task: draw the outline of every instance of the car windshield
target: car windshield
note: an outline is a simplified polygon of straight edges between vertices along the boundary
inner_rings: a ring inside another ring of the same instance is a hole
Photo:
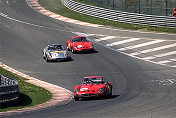
[[[57,50],[61,51],[64,50],[63,46],[61,45],[50,45],[49,47],[48,45],[48,50]]]
[[[86,37],[75,37],[77,38],[73,38],[72,41],[73,42],[86,42],[87,41]]]
[[[84,84],[101,84],[105,82],[103,79],[104,78],[98,77],[93,77],[91,78],[84,78],[81,83]]]

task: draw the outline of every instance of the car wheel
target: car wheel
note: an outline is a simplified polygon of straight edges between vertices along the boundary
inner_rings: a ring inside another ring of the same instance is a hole
[[[47,56],[46,57],[46,62],[49,62],[49,60]]]
[[[108,98],[109,96],[109,91],[108,87],[105,94],[105,98]]]
[[[109,94],[109,98],[113,97],[112,96],[112,88],[111,86]]]
[[[74,54],[75,54],[75,52],[73,48],[72,48],[71,52]]]
[[[75,97],[74,95],[74,100],[77,101],[79,101],[79,97]]]
[[[68,48],[68,44],[66,48],[69,52],[70,51],[69,46]]]

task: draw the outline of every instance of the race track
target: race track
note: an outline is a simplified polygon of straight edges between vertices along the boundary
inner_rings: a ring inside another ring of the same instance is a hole
[[[139,42],[130,42],[125,45],[115,45],[116,47],[112,47],[113,42],[122,41],[123,37],[128,37],[127,40],[136,38],[139,38],[140,43],[144,45],[149,39],[158,46],[164,46],[164,44],[170,45],[175,43],[176,35],[166,34],[145,33],[122,30],[112,30],[104,28],[96,28],[77,25],[56,20],[48,17],[35,11],[28,6],[25,0],[0,0],[0,12],[7,15],[7,16],[1,14],[0,19],[1,32],[0,43],[0,61],[9,66],[28,75],[39,79],[65,88],[71,91],[73,91],[74,86],[79,83],[82,77],[92,75],[103,75],[105,79],[111,81],[113,85],[113,95],[111,99],[95,99],[79,101],[73,101],[66,105],[62,106],[55,106],[49,109],[44,109],[31,112],[26,112],[11,116],[3,116],[3,118],[9,117],[10,118],[176,118],[176,70],[174,66],[176,57],[175,53],[176,45],[162,50],[163,54],[167,53],[170,55],[161,55],[161,51],[152,53],[157,56],[146,55],[148,54],[144,52],[140,59],[132,57],[128,55],[141,50],[142,45],[136,44]],[[69,52],[72,60],[68,62],[55,62],[47,63],[42,57],[41,51],[47,44],[54,43],[59,43],[66,46],[66,41],[71,37],[85,32],[89,39],[95,42],[95,46],[96,52],[91,54],[73,54]],[[167,60],[173,61],[163,66],[160,59],[164,59],[168,56]],[[110,42],[102,38],[109,36],[114,36]],[[149,45],[148,42],[146,49],[149,48],[154,49],[156,45]],[[143,57],[152,57],[153,61],[148,61]],[[129,47],[133,44],[139,45],[137,47]],[[123,51],[116,50],[117,46]],[[128,48],[122,50],[124,46]],[[130,51],[126,50],[130,48],[132,49]]]

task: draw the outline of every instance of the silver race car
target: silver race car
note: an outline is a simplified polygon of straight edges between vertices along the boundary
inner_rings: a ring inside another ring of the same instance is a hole
[[[42,50],[43,54],[43,57],[47,62],[52,61],[57,61],[68,60],[69,59],[68,52],[64,49],[62,45],[58,44],[51,44],[49,45]]]

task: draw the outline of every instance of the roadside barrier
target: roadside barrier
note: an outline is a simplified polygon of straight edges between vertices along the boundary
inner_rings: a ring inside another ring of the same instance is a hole
[[[3,103],[9,102],[17,100],[19,96],[18,81],[16,80],[10,79],[2,75],[0,75],[0,104]]]
[[[61,0],[63,5],[72,10],[83,14],[91,16],[108,20],[117,21],[117,22],[133,24],[140,25],[145,25],[152,26],[163,27],[176,28],[176,18],[173,17],[163,16],[150,15],[140,14],[135,13],[123,12],[114,10],[106,9],[104,8],[87,5],[70,0]]]

